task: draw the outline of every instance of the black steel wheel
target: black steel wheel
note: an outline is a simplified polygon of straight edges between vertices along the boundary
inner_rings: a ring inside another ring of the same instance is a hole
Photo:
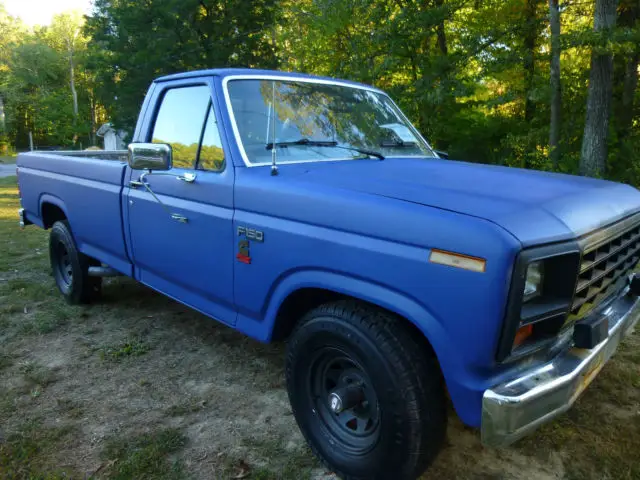
[[[380,409],[376,393],[372,383],[363,367],[348,352],[328,346],[317,351],[309,373],[308,397],[309,405],[317,412],[319,421],[323,423],[322,428],[342,445],[343,449],[354,455],[362,455],[374,448],[380,436]]]
[[[73,269],[71,263],[70,257],[64,242],[62,240],[58,240],[58,242],[52,247],[56,250],[54,258],[54,263],[53,267],[55,271],[54,276],[61,279],[60,280],[67,288],[71,287],[73,280]]]
[[[60,291],[68,302],[72,304],[88,303],[100,296],[101,288],[101,277],[89,277],[88,270],[89,266],[98,262],[79,252],[77,248],[67,221],[57,221],[51,229],[49,245],[51,267],[55,281]]]
[[[401,319],[356,302],[344,301],[321,306],[310,312],[300,321],[289,340],[286,370],[288,392],[296,421],[315,454],[332,470],[345,479],[415,479],[426,469],[440,449],[446,432],[446,406],[443,382],[437,362],[426,346],[415,338],[415,332]]]

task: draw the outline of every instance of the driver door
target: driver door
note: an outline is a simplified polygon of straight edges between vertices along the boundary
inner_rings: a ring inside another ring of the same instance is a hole
[[[171,84],[158,90],[156,100],[158,105],[147,142],[171,144],[173,155],[173,168],[166,172],[154,172],[141,178],[142,171],[129,170],[129,187],[126,207],[131,251],[137,280],[226,324],[235,324],[235,310],[233,304],[233,237],[232,233],[234,169],[226,163],[218,126],[212,83],[207,79],[182,85]]]

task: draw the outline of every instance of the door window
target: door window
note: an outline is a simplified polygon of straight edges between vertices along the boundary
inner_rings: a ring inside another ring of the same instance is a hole
[[[152,143],[166,143],[172,146],[173,153],[173,166],[180,168],[191,168],[195,167],[202,130],[210,105],[210,91],[208,86],[203,85],[170,89],[165,93],[155,121],[152,137]]]

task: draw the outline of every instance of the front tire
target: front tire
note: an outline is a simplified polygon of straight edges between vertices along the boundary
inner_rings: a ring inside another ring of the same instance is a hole
[[[344,479],[415,479],[426,469],[438,453],[444,441],[447,417],[444,387],[439,367],[425,345],[415,339],[415,334],[402,320],[382,311],[350,301],[322,305],[305,315],[294,331],[288,344],[286,372],[288,392],[294,415],[303,434],[314,452],[325,464]]]
[[[51,266],[56,285],[69,304],[86,304],[98,298],[101,292],[101,277],[90,277],[88,273],[89,266],[98,263],[78,251],[67,221],[56,221],[51,229],[49,246]]]

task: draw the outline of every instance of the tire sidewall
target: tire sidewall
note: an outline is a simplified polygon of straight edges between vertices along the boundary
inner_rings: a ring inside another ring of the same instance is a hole
[[[304,324],[302,328],[288,345],[286,374],[290,402],[300,429],[307,440],[323,459],[331,459],[332,466],[341,472],[353,478],[388,478],[390,474],[395,478],[401,478],[401,474],[396,470],[397,466],[406,464],[410,453],[407,447],[411,433],[408,427],[410,414],[406,410],[406,403],[403,398],[402,388],[385,353],[367,333],[351,324],[329,315],[319,315]],[[322,421],[306,400],[311,363],[318,350],[328,346],[336,347],[347,352],[364,368],[372,383],[380,406],[380,434],[377,444],[369,451],[361,456],[346,455],[339,443],[335,443],[322,427]]]
[[[65,299],[71,303],[82,303],[83,283],[87,281],[86,276],[87,267],[83,263],[68,225],[64,222],[59,221],[53,225],[50,236],[50,257],[53,274],[56,284]],[[58,258],[59,252],[56,246],[60,243],[63,244],[67,251],[72,271],[72,277],[71,282],[68,286],[61,275],[58,264]]]

